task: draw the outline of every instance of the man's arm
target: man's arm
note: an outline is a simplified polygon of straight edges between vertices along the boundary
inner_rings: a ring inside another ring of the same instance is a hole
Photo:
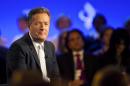
[[[25,61],[25,56],[24,52],[20,46],[19,44],[14,43],[10,48],[7,54],[6,60],[7,62],[7,68],[8,78],[11,78],[11,75],[17,70],[22,70],[27,69]]]
[[[52,48],[53,52],[52,50],[53,54],[54,59],[53,57],[54,65],[53,67],[55,67],[54,70],[56,77],[60,77],[59,68],[57,62],[56,56],[55,49],[54,45],[52,43],[53,50]]]
[[[59,70],[59,69],[56,58],[55,49],[54,45],[53,45],[50,41],[48,46],[50,47],[52,55],[51,58],[51,64],[52,62],[51,66],[52,70],[51,72],[51,76],[52,78],[56,78],[60,77]]]

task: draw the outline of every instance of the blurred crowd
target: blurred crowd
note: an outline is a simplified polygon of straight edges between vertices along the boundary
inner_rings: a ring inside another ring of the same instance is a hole
[[[34,71],[19,71],[15,72],[10,82],[9,82],[11,86],[129,86],[130,84],[130,20],[129,20],[125,22],[123,27],[119,27],[115,28],[112,26],[108,25],[107,19],[106,19],[104,15],[98,14],[94,17],[93,22],[93,26],[96,32],[96,37],[90,36],[85,36],[82,31],[79,30],[82,28],[72,27],[73,22],[70,17],[65,16],[61,16],[57,19],[55,27],[59,30],[59,33],[57,37],[48,39],[55,45],[55,47],[56,53],[58,66],[59,68],[61,78],[59,80],[55,80],[55,79],[50,83],[45,82],[39,74],[38,72]],[[1,38],[0,39],[0,84],[7,84],[6,61],[6,53],[8,52],[8,48],[5,47],[3,42]],[[20,29],[21,33],[20,35],[16,35],[13,40],[12,42],[18,39],[28,32],[27,27],[27,16],[23,16],[18,19],[18,28]],[[83,32],[86,33],[88,32]]]

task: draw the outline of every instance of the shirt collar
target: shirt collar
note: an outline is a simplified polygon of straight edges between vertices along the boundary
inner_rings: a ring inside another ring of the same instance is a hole
[[[85,50],[82,50],[78,51],[73,51],[73,55],[74,55],[78,54],[83,55],[84,51]]]

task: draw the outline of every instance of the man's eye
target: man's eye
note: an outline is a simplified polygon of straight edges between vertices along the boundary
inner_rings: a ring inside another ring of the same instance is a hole
[[[36,21],[35,25],[39,25],[38,21],[37,23]]]
[[[46,22],[43,24],[48,25],[48,23]]]

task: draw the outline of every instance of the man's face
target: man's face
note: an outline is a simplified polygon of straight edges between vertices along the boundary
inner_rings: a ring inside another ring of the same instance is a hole
[[[69,38],[69,43],[68,41],[69,48],[73,51],[78,51],[82,49],[83,49],[84,45],[84,42],[82,38],[78,32],[72,32]]]
[[[50,17],[45,13],[38,13],[40,14],[36,14],[32,16],[32,19],[30,23],[29,30],[30,28],[30,33],[32,37],[40,42],[43,42],[45,39],[46,41],[46,39],[48,35],[50,24]]]

